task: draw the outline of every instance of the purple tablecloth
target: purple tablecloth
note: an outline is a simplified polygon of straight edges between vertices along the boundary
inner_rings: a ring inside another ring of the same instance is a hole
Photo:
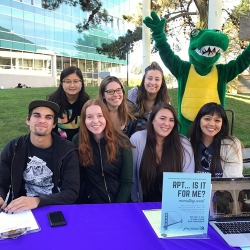
[[[16,239],[0,240],[0,249],[10,250],[23,249],[33,249],[37,250],[41,249],[45,250],[54,249],[64,250],[65,249],[122,250],[131,250],[135,249],[152,250],[154,249],[159,250],[163,249],[178,250],[202,249],[207,250],[219,249],[228,250],[236,249],[227,245],[213,229],[209,226],[208,234],[211,239],[195,240],[189,240],[159,239],[156,235],[143,213],[142,210],[160,208],[160,203],[131,203],[127,204],[111,204],[89,205],[73,205],[51,206],[35,209],[33,212],[41,228],[39,232],[27,234]],[[56,227],[54,228],[50,227],[47,215],[48,212],[58,211],[62,211],[67,222],[67,226]]]

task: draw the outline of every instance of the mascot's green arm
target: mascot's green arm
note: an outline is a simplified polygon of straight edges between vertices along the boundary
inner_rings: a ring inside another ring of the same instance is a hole
[[[143,21],[143,22],[146,26],[152,30],[152,38],[153,38],[155,42],[155,46],[158,50],[162,60],[165,65],[174,76],[178,79],[181,73],[182,74],[183,74],[182,67],[187,67],[187,73],[190,67],[190,63],[188,62],[183,61],[176,55],[174,53],[167,42],[167,39],[164,31],[165,23],[166,22],[165,18],[160,19],[158,15],[153,11],[152,11],[150,17],[146,17]]]
[[[217,66],[219,73],[220,71],[222,75],[224,71],[225,76],[226,74],[227,76],[226,81],[228,82],[232,80],[239,74],[249,67],[250,63],[250,45],[248,45],[246,49],[234,60],[232,60],[227,64],[218,64]]]
[[[181,107],[182,99],[186,86],[188,76],[191,64],[187,61],[181,60],[179,56],[175,55],[167,41],[166,36],[165,37],[164,42],[160,43],[160,45],[156,46],[159,51],[159,54],[164,64],[169,70],[176,78],[178,83],[178,100],[177,105],[178,103],[178,110],[181,110]],[[181,112],[178,112],[178,116],[179,116]]]
[[[166,36],[164,32],[165,22],[165,18],[160,19],[157,14],[153,11],[152,11],[150,17],[146,17],[143,21],[143,22],[146,26],[152,30],[152,36],[155,42],[155,46],[159,51],[159,53],[164,64],[169,70],[176,78],[178,82],[178,108],[180,108],[180,106],[182,98],[184,92],[189,71],[191,65],[189,62],[181,60],[179,56],[175,55],[170,46],[167,42],[167,40]]]
[[[226,84],[232,80],[238,75],[248,68],[250,64],[250,43],[245,50],[234,60],[232,60],[227,64],[220,64],[216,65],[218,72],[218,91],[222,106],[225,107],[225,102],[226,98],[225,96],[226,88]]]

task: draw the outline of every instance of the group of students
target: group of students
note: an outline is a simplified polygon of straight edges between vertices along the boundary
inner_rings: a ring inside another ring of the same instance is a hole
[[[162,69],[157,63],[153,62],[146,69],[140,86],[130,89],[127,99],[125,90],[119,79],[113,76],[108,76],[101,82],[97,99],[90,100],[89,95],[85,92],[83,76],[79,68],[72,66],[63,70],[60,77],[60,84],[57,90],[48,96],[47,100],[37,100],[30,103],[28,117],[25,121],[30,128],[30,134],[20,137],[9,142],[2,151],[0,165],[0,208],[8,213],[16,213],[23,210],[51,204],[88,203],[136,202],[161,201],[163,172],[175,172],[200,173],[209,172],[215,177],[241,177],[243,168],[242,159],[241,142],[236,138],[229,135],[229,125],[225,111],[220,104],[212,103],[207,103],[199,111],[190,129],[189,139],[179,133],[181,129],[176,112],[171,105]]]

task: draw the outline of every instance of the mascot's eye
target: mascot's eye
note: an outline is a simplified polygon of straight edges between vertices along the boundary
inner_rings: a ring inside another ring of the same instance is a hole
[[[214,29],[216,30],[213,30],[217,33],[222,33],[221,30]]]
[[[201,29],[195,29],[191,31],[190,36],[191,37],[195,37],[199,34],[200,30]]]

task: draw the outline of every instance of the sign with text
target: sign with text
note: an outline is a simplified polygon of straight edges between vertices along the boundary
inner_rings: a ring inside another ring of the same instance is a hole
[[[211,173],[205,173],[199,174],[197,173],[164,173],[163,176],[162,208],[161,223],[161,232],[162,236],[169,237],[189,236],[196,235],[207,234],[208,223],[209,207],[211,187]]]

